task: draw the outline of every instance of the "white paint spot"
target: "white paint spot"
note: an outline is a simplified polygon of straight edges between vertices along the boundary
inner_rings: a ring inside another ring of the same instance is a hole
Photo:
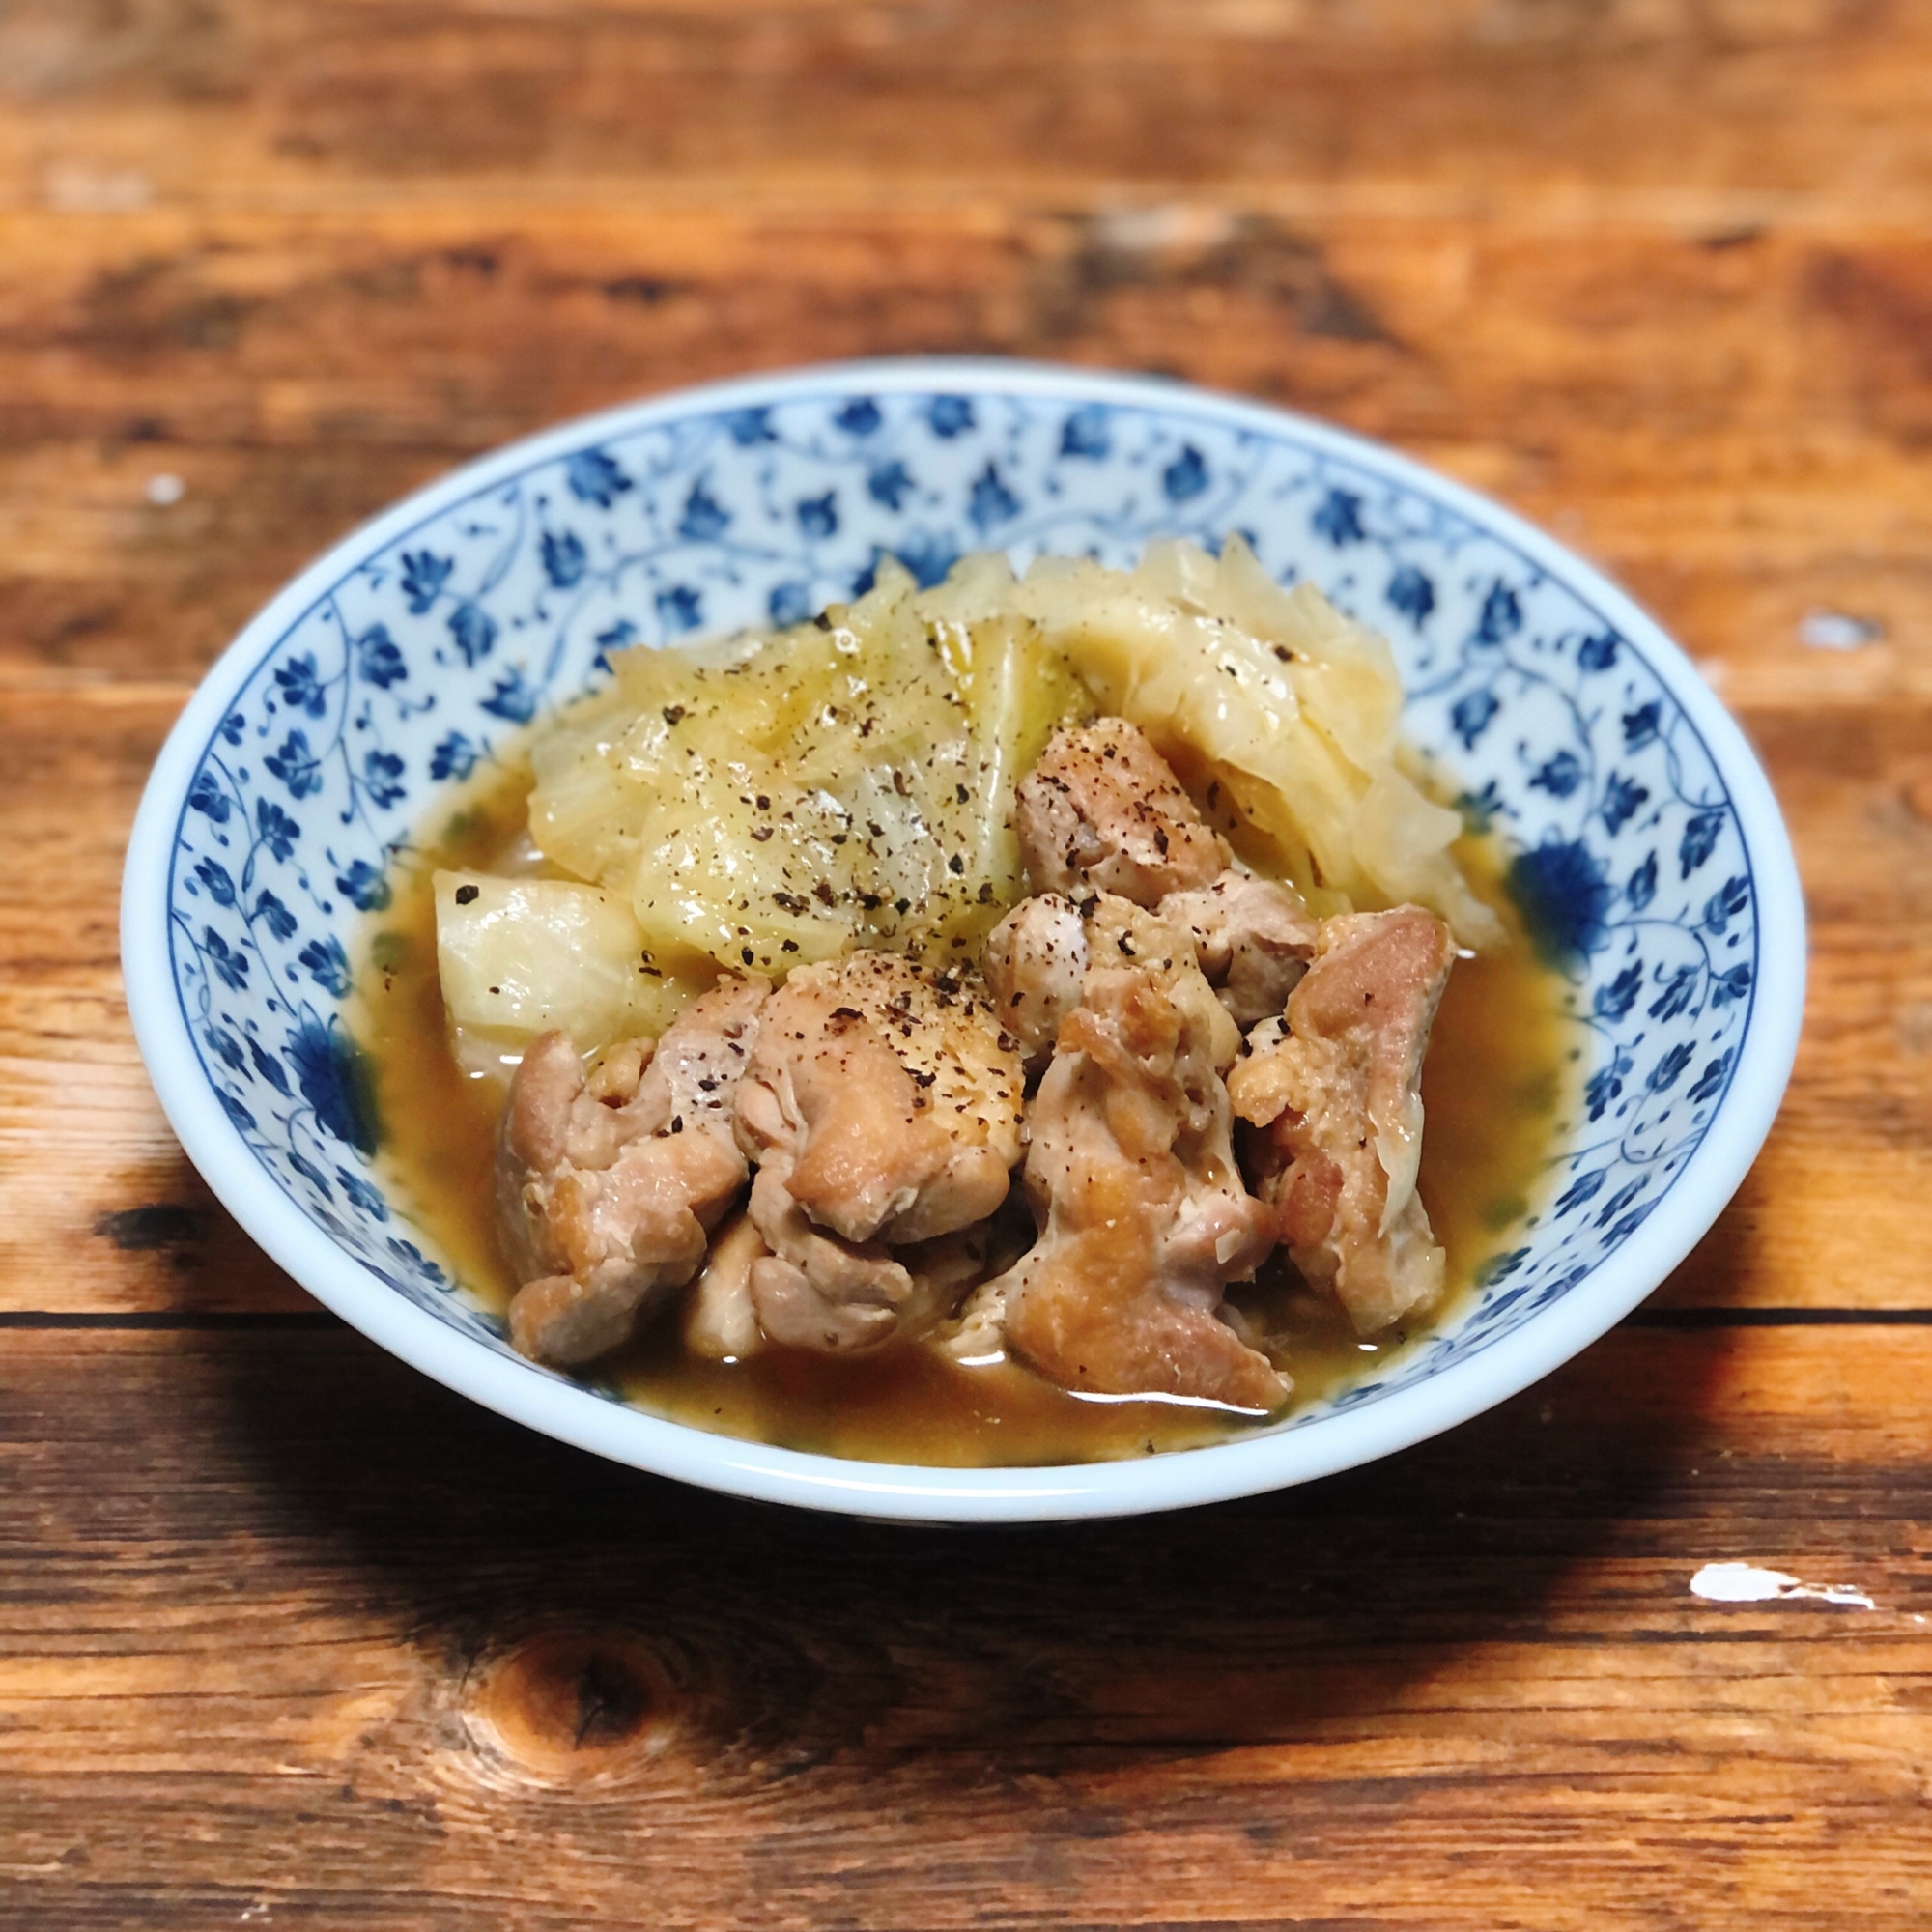
[[[138,170],[130,168],[102,168],[84,163],[58,162],[47,168],[42,184],[44,199],[51,208],[64,213],[128,213],[147,207],[155,197],[152,182]]]
[[[1882,639],[1885,628],[1876,621],[1835,611],[1818,610],[1806,613],[1797,629],[1801,642],[1811,648],[1841,652],[1853,651]]]
[[[1209,247],[1226,240],[1234,225],[1229,215],[1220,209],[1199,204],[1170,203],[1136,207],[1121,207],[1097,212],[1091,230],[1099,246],[1118,253],[1138,254],[1173,249]]]
[[[146,486],[146,497],[153,505],[164,507],[178,503],[184,497],[185,486],[182,478],[173,473],[163,472],[150,477]]]
[[[1693,1595],[1714,1603],[1735,1604],[1807,1599],[1843,1606],[1873,1608],[1877,1605],[1867,1594],[1849,1585],[1809,1586],[1786,1573],[1741,1562],[1706,1563],[1691,1578],[1690,1587]]]

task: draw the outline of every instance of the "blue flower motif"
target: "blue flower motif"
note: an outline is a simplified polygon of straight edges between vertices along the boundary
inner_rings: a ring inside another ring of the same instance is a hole
[[[540,700],[540,692],[526,681],[520,668],[513,667],[495,681],[490,696],[482,700],[482,709],[512,724],[525,724],[534,716]]]
[[[1617,661],[1619,640],[1614,634],[1605,633],[1587,638],[1578,648],[1577,661],[1579,668],[1586,672],[1603,672],[1612,668]]]
[[[868,438],[880,428],[882,421],[881,413],[876,404],[870,397],[853,397],[834,416],[835,425],[852,437],[860,439]]]
[[[479,756],[478,751],[463,733],[451,731],[434,748],[430,767],[431,779],[438,781],[453,778],[459,781],[467,779],[474,768]]]
[[[377,622],[358,639],[356,646],[360,675],[367,683],[385,689],[407,678],[407,667],[385,625]]]
[[[1471,835],[1480,837],[1488,832],[1493,819],[1505,810],[1496,780],[1492,779],[1486,782],[1481,791],[1461,793],[1454,802],[1454,809],[1462,815],[1466,829]]]
[[[257,1124],[253,1116],[240,1100],[224,1090],[218,1092],[217,1096],[224,1111],[231,1122],[238,1129],[245,1133],[254,1131]]]
[[[497,634],[497,621],[475,601],[462,600],[448,617],[448,629],[466,666],[472,667],[491,652]]]
[[[250,1058],[257,1072],[277,1092],[286,1096],[291,1093],[288,1078],[278,1059],[265,1050],[258,1041],[251,1037],[248,1041]]]
[[[681,635],[696,628],[702,623],[702,605],[700,593],[693,587],[679,584],[658,591],[654,601],[661,625],[668,636]]]
[[[1697,963],[1678,966],[1667,978],[1659,980],[1662,989],[1658,997],[1646,1009],[1649,1017],[1663,1021],[1674,1019],[1690,1006],[1702,969]]]
[[[299,834],[298,823],[277,805],[265,799],[258,799],[256,810],[257,832],[260,840],[277,861],[285,862],[290,858]]]
[[[1634,1058],[1621,1047],[1616,1047],[1609,1065],[1597,1070],[1586,1084],[1585,1095],[1591,1122],[1598,1121],[1610,1103],[1622,1094],[1624,1076],[1633,1070]]]
[[[1681,878],[1686,880],[1708,860],[1716,846],[1724,819],[1724,810],[1720,808],[1697,811],[1688,822],[1679,846]]]
[[[322,1195],[327,1200],[333,1201],[333,1195],[327,1178],[297,1149],[290,1149],[290,1157],[292,1164]]]
[[[1605,1236],[1605,1246],[1611,1249],[1618,1247],[1642,1224],[1657,1203],[1652,1202],[1644,1204],[1622,1218]],[[1588,1268],[1579,1268],[1573,1273],[1573,1279],[1579,1280],[1588,1272]]]
[[[1061,457],[1097,461],[1109,456],[1111,449],[1110,412],[1104,405],[1093,403],[1080,406],[1070,412],[1064,422],[1060,443]]]
[[[440,1287],[446,1285],[448,1278],[440,1266],[427,1259],[414,1244],[392,1235],[387,1238],[386,1245],[390,1253],[397,1261],[433,1285]]]
[[[406,789],[400,781],[405,768],[403,759],[397,754],[382,750],[372,750],[365,755],[363,770],[365,785],[374,804],[379,808],[390,807],[405,797]]]
[[[914,486],[913,479],[903,463],[896,458],[875,467],[869,472],[867,485],[868,495],[877,502],[890,510],[898,511]]]
[[[1510,864],[1505,883],[1538,950],[1555,964],[1575,969],[1604,943],[1611,892],[1601,864],[1581,842],[1551,841],[1519,854]]]
[[[1179,454],[1163,469],[1162,475],[1163,492],[1169,500],[1177,504],[1199,497],[1208,489],[1209,477],[1207,463],[1201,452],[1193,444],[1185,444]]]
[[[820,497],[799,500],[795,506],[797,520],[803,535],[809,540],[822,540],[832,537],[839,528],[835,491],[828,491]]]
[[[1676,1082],[1690,1063],[1693,1049],[1690,1042],[1678,1042],[1662,1055],[1647,1078],[1646,1085],[1649,1091],[1655,1094],[1668,1091]]]
[[[768,613],[773,624],[781,628],[788,628],[803,622],[813,614],[810,586],[802,582],[788,579],[773,587],[768,600]]]
[[[1716,936],[1724,931],[1731,918],[1744,909],[1749,899],[1748,882],[1742,875],[1729,878],[1707,901],[1701,923],[1705,930]]]
[[[1594,1199],[1601,1190],[1610,1170],[1605,1167],[1584,1173],[1576,1179],[1554,1204],[1553,1212],[1559,1216],[1567,1213]]]
[[[704,479],[700,478],[693,483],[687,496],[677,528],[680,536],[694,543],[707,543],[717,540],[730,525],[732,518],[709,493]]]
[[[1661,703],[1654,700],[1623,715],[1621,723],[1626,751],[1635,751],[1650,743],[1658,736],[1661,717]]]
[[[587,568],[587,554],[582,542],[573,532],[544,530],[540,540],[540,555],[546,575],[553,586],[559,589],[568,589],[582,580]]]
[[[233,990],[240,991],[245,988],[251,964],[246,954],[238,949],[231,949],[227,942],[211,926],[204,926],[203,951],[213,971]]]
[[[379,1221],[387,1221],[389,1212],[387,1204],[380,1192],[367,1181],[338,1165],[335,1170],[335,1176],[350,1203]]]
[[[380,870],[365,860],[357,858],[335,879],[336,886],[357,909],[365,912],[381,910],[390,905],[392,895],[390,885]]]
[[[761,406],[725,412],[720,419],[733,441],[741,448],[778,440],[770,423],[770,408]]]
[[[298,922],[284,902],[272,892],[264,889],[257,896],[251,918],[263,922],[273,939],[285,943],[298,930]]]
[[[1599,986],[1593,997],[1593,1010],[1598,1017],[1613,1023],[1623,1020],[1630,1011],[1641,990],[1643,979],[1642,961],[1635,961],[1625,967],[1608,985]]]
[[[601,668],[610,668],[610,653],[633,643],[640,635],[637,625],[626,617],[620,617],[595,636],[595,641],[599,648],[594,661]]]
[[[1338,549],[1365,540],[1366,534],[1361,521],[1362,499],[1357,494],[1332,487],[1310,518],[1311,528]]]
[[[935,396],[927,404],[924,413],[933,434],[942,440],[952,440],[974,427],[976,420],[973,405],[967,398],[959,396]]]
[[[1393,574],[1385,592],[1385,598],[1390,607],[1407,618],[1412,626],[1419,628],[1433,612],[1436,600],[1433,582],[1419,568],[1406,563]]]
[[[1477,1271],[1478,1284],[1486,1287],[1516,1272],[1528,1258],[1531,1251],[1525,1247],[1492,1256],[1481,1264]]]
[[[1465,749],[1472,750],[1501,706],[1489,688],[1479,688],[1464,695],[1451,710],[1452,725]]]
[[[233,906],[236,901],[236,889],[232,877],[224,867],[213,859],[202,859],[194,867],[195,874],[215,903],[222,906]]]
[[[968,513],[975,526],[983,534],[997,525],[1017,515],[1021,507],[1019,500],[1005,485],[994,463],[990,459],[972,486],[969,497]]]
[[[440,557],[427,551],[403,554],[402,588],[408,601],[410,614],[418,616],[427,612],[442,590],[453,570],[453,559]]]
[[[327,710],[327,690],[318,678],[315,657],[307,652],[293,657],[274,670],[274,681],[279,688],[283,703],[292,711],[304,711],[314,719],[323,719]]]
[[[1613,774],[1607,782],[1600,809],[1600,815],[1607,831],[1614,836],[1650,797],[1648,790],[1628,778]]]
[[[1472,641],[1479,645],[1499,646],[1521,628],[1521,611],[1516,592],[1497,579],[1486,594]]]
[[[594,447],[572,454],[566,461],[565,475],[569,490],[581,500],[605,510],[610,509],[618,496],[632,489],[633,481],[610,455],[600,448]]]
[[[941,582],[958,560],[958,552],[944,536],[912,532],[900,545],[896,554],[899,560],[913,576],[921,588],[929,588]]]
[[[1721,1055],[1708,1063],[1693,1085],[1688,1091],[1688,1097],[1691,1102],[1700,1104],[1716,1096],[1723,1086],[1734,1057],[1734,1050],[1726,1049]]]
[[[214,775],[205,767],[196,774],[187,801],[189,808],[204,814],[214,824],[225,824],[230,816],[231,802]]]
[[[1594,1225],[1602,1228],[1619,1216],[1646,1189],[1650,1177],[1640,1175],[1628,1182],[1614,1193],[1594,1217]]]
[[[242,1046],[231,1034],[218,1027],[211,1026],[204,1031],[204,1037],[211,1050],[235,1072],[244,1071],[246,1062]]]
[[[1714,974],[1711,1000],[1711,1004],[1714,1009],[1744,998],[1749,990],[1752,978],[1751,967],[1742,963],[1719,974]]]
[[[1568,797],[1577,789],[1584,777],[1583,765],[1574,753],[1566,749],[1554,754],[1530,777],[1529,782],[1532,787],[1544,789],[1556,798]]]
[[[326,1131],[365,1155],[374,1153],[379,1138],[373,1096],[373,1086],[365,1058],[337,1017],[325,1023],[305,1016],[286,1039],[286,1052],[296,1070],[300,1092]]]
[[[231,712],[224,719],[219,728],[219,734],[232,748],[242,744],[245,728],[245,721],[240,712]]]
[[[1642,864],[1632,873],[1625,890],[1627,903],[1633,912],[1640,913],[1649,906],[1655,895],[1658,872],[1657,854],[1653,851],[1647,854]]]
[[[311,750],[305,731],[296,729],[290,731],[277,751],[264,758],[266,767],[280,780],[294,798],[298,799],[319,791],[323,782],[318,759]]]

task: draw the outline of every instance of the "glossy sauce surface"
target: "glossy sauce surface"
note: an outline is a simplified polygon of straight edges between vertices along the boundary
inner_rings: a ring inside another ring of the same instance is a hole
[[[1013,1364],[966,1369],[915,1344],[850,1360],[773,1350],[731,1364],[702,1360],[685,1351],[673,1311],[590,1377],[651,1412],[699,1428],[802,1450],[883,1462],[979,1466],[1081,1463],[1201,1446],[1255,1426],[1251,1418],[1176,1402],[1074,1397]],[[464,1289],[500,1315],[516,1288],[496,1246],[491,1174],[500,1086],[461,1072],[448,1047],[438,978],[432,873],[440,867],[511,870],[524,834],[528,775],[513,769],[470,783],[452,813],[427,828],[421,848],[397,860],[391,903],[365,922],[354,1027],[376,1069],[385,1181],[435,1242]],[[1524,1222],[1543,1205],[1552,1153],[1570,1128],[1578,1091],[1577,1026],[1566,1010],[1564,980],[1541,966],[1495,886],[1497,855],[1479,844],[1463,855],[1465,867],[1511,926],[1503,952],[1457,962],[1438,1014],[1422,1082],[1427,1119],[1420,1188],[1438,1240],[1447,1248],[1449,1287],[1433,1321],[1454,1313],[1487,1258],[1519,1242]],[[1305,1292],[1277,1262],[1236,1299],[1266,1304],[1268,1329],[1294,1337],[1281,1363],[1293,1375],[1297,1407],[1384,1362],[1430,1324],[1361,1342],[1333,1303]]]

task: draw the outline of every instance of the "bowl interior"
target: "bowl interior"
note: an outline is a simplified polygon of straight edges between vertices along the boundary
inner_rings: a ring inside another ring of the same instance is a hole
[[[1586,1102],[1550,1203],[1453,1321],[1379,1373],[1282,1425],[1293,1432],[1384,1400],[1481,1352],[1578,1290],[1664,1202],[1725,1100],[1754,1007],[1760,905],[1739,810],[1705,735],[1670,688],[1687,674],[1608,614],[1602,585],[1475,499],[1370,446],[1293,419],[1148,384],[910,366],[822,372],[621,411],[505,452],[432,489],[337,548],[248,630],[212,680],[224,693],[177,799],[166,883],[168,973],[201,1071],[249,1157],[298,1211],[393,1291],[481,1349],[508,1355],[498,1323],[468,1297],[380,1180],[366,1069],[345,1015],[355,923],[389,900],[391,864],[441,786],[487,767],[515,729],[585,686],[610,649],[800,617],[864,587],[887,551],[930,583],[969,549],[1092,554],[1125,565],[1155,536],[1243,533],[1280,580],[1307,579],[1391,639],[1409,694],[1406,725],[1472,826],[1499,826],[1519,852],[1509,879],[1575,986],[1587,1064]]]

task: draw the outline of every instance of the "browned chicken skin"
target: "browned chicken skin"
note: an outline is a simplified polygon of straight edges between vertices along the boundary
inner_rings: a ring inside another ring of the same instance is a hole
[[[499,1213],[508,1253],[523,1284],[510,1309],[510,1338],[521,1353],[565,1367],[591,1361],[625,1340],[641,1314],[695,1274],[705,1260],[708,1236],[745,1182],[748,1168],[731,1136],[732,1103],[770,987],[764,980],[733,977],[695,1002],[656,1043],[630,1041],[612,1049],[589,1083],[567,1034],[547,1033],[531,1044],[515,1076],[499,1132],[497,1172]]]
[[[892,1250],[933,1241],[985,1219],[1005,1198],[1020,1152],[1022,1075],[1016,1053],[983,999],[959,985],[932,980],[896,954],[862,952],[794,973],[767,1009],[753,1065],[736,1099],[739,1146],[759,1164],[749,1211],[772,1254],[751,1267],[752,1296],[766,1335],[792,1346],[840,1351],[862,1349],[926,1325],[946,1310],[933,1305],[934,1271],[910,1265]]]
[[[1056,893],[1045,893],[1021,900],[989,934],[982,951],[981,969],[1001,1026],[1017,1040],[1030,1068],[1037,1070],[1047,1063],[1062,1021],[1078,1006],[1089,961],[1088,936],[1081,911],[1073,902]]]
[[[1167,895],[1158,907],[1161,918],[1186,930],[1193,941],[1201,969],[1236,1023],[1244,1028],[1282,1012],[1286,1001],[1315,954],[1321,925],[1293,888],[1230,867],[1205,887]]]
[[[1096,893],[1120,895],[1188,932],[1201,969],[1237,1023],[1246,1026],[1279,1011],[1314,952],[1319,923],[1293,889],[1232,867],[1226,845],[1207,823],[1167,764],[1137,726],[1104,718],[1090,726],[1058,734],[1019,790],[1017,823],[1022,854],[1037,897],[1020,903],[989,937],[983,967],[1004,1018],[1032,1060],[1044,1058],[1060,1020],[1077,1001],[1078,975],[1085,969],[1070,923]]]
[[[1082,898],[1095,892],[1115,894],[1151,909],[1168,894],[1207,887],[1228,865],[1227,847],[1205,820],[1141,729],[1117,718],[1057,733],[1017,791],[1015,823],[1023,861],[1034,891]]]
[[[1226,1283],[1250,1275],[1274,1243],[1270,1210],[1247,1193],[1232,1155],[1230,1106],[1220,1071],[1233,1057],[1239,1037],[1195,966],[1186,936],[1116,898],[1101,898],[1089,924],[1094,956],[1079,1007],[1062,1022],[1053,1059],[1034,1102],[1025,1185],[1042,1225],[1038,1242],[1005,1278],[980,1291],[963,1332],[982,1336],[999,1324],[1014,1350],[1050,1378],[1077,1391],[1179,1395],[1265,1411],[1282,1404],[1288,1381],[1216,1316]]]
[[[1437,917],[1410,905],[1388,912],[1338,917],[1323,923],[1317,959],[1288,1000],[1285,1019],[1257,1026],[1228,1083],[1236,1114],[1259,1128],[1257,1164],[1293,1261],[1311,1283],[1332,1287],[1360,1334],[1373,1334],[1435,1300],[1442,1287],[1445,1262],[1414,1185],[1423,1127],[1419,1080],[1433,1019],[1456,953],[1449,929]]]

